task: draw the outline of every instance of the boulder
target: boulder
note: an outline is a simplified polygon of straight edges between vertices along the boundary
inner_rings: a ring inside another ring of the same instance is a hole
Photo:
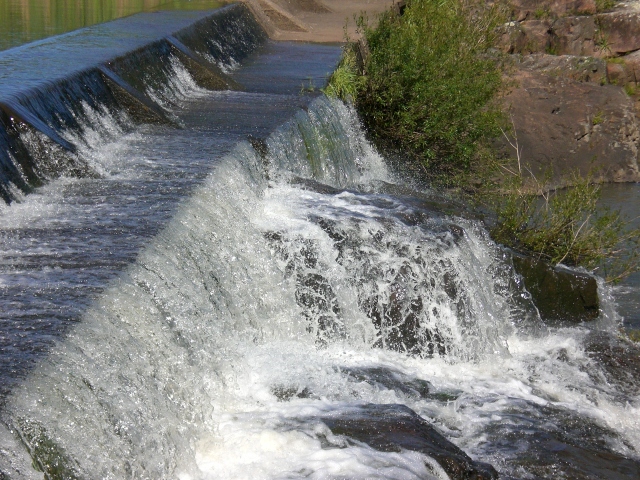
[[[498,479],[498,474],[491,465],[473,460],[461,449],[449,441],[430,424],[406,406],[395,404],[367,404],[339,411],[319,419],[336,435],[340,435],[358,442],[364,443],[377,450],[385,452],[397,452],[408,450],[423,453],[436,460],[452,480],[481,480]]]
[[[554,55],[537,53],[529,55],[515,55],[511,58],[518,69],[531,72],[537,72],[556,77],[562,77],[580,82],[591,82],[599,85],[607,83],[607,64],[604,60],[585,56],[561,55]]]
[[[545,20],[530,20],[532,21],[518,22],[512,21],[503,25],[499,31],[499,38],[497,44],[498,48],[504,53],[513,54],[527,54],[548,51],[551,37],[550,34],[550,22]]]
[[[605,332],[592,331],[585,341],[585,352],[601,366],[601,371],[590,372],[596,379],[599,374],[604,374],[608,383],[616,386],[616,390],[623,392],[631,396],[636,396],[640,391],[640,385],[637,380],[640,376],[640,346],[622,338],[613,336]]]
[[[640,81],[640,50],[624,56],[616,58],[607,63],[607,78],[610,83],[620,86],[629,85],[637,86]]]
[[[544,52],[550,48],[550,25],[548,21],[542,20],[532,20],[530,21],[522,22],[521,25],[525,43],[522,48],[529,51],[529,53],[540,52]],[[526,53],[528,52],[522,51],[520,53]]]
[[[609,85],[602,86],[520,69],[515,72],[514,77],[517,84],[503,99],[505,107],[513,120],[523,163],[539,178],[551,174],[551,188],[567,185],[567,174],[577,171],[583,175],[593,173],[594,179],[600,182],[627,182],[640,180],[640,174],[637,161],[640,135],[633,102],[620,87]],[[514,157],[516,152],[501,138],[501,147],[505,155]]]
[[[592,56],[602,58],[611,54],[603,44],[603,38],[594,16],[572,16],[553,19],[536,19],[519,22],[512,21],[502,26],[498,46],[504,53],[519,53],[523,54],[538,53],[551,53],[557,55]]]
[[[560,18],[553,22],[550,29],[551,33],[550,44],[549,50],[555,54],[562,55],[592,56],[603,57],[607,55],[605,49],[600,47],[598,43],[599,39],[599,30],[594,16],[574,16]]]
[[[554,267],[542,260],[527,256],[514,254],[513,259],[514,268],[518,274],[522,276],[525,288],[529,291],[543,321],[548,324],[557,325],[576,323],[593,320],[599,316],[599,303],[596,279],[591,275],[560,267]]]
[[[600,30],[600,37],[601,45],[608,55],[623,55],[640,49],[640,12],[636,11],[624,10],[596,15],[595,19]]]
[[[513,0],[508,3],[511,10],[511,15],[514,20],[521,21],[528,19],[553,16],[562,16],[570,14],[580,14],[584,15],[596,13],[596,5],[595,0]]]

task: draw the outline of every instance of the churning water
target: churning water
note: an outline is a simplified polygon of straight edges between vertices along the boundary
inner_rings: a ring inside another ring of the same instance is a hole
[[[320,85],[340,53],[335,47],[269,43],[255,56],[234,69],[232,77],[245,91],[202,90],[177,57],[170,57],[166,82],[148,85],[145,94],[163,108],[170,123],[140,126],[125,112],[86,103],[77,112],[78,127],[59,130],[64,139],[77,146],[76,157],[91,175],[55,177],[28,195],[14,190],[17,201],[1,208],[0,269],[3,402],[0,429],[0,478],[45,478],[316,479],[465,479],[417,448],[384,448],[335,425],[364,418],[372,437],[383,413],[409,416],[406,405],[474,459],[492,464],[503,478],[639,478],[640,406],[637,371],[628,347],[615,338],[619,320],[606,288],[600,290],[601,312],[598,321],[578,326],[550,327],[542,322],[508,255],[490,240],[481,223],[451,214],[431,191],[416,191],[387,171],[384,160],[365,140],[355,113],[342,103],[299,91],[301,83]],[[38,148],[43,142],[21,139]]]

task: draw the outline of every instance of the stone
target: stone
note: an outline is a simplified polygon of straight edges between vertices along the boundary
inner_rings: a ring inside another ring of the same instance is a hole
[[[599,31],[597,27],[595,17],[591,16],[574,16],[560,18],[553,22],[551,26],[550,51],[555,54],[562,55],[593,56],[602,57],[606,56],[606,52],[596,45],[598,38],[597,36]]]
[[[503,25],[499,31],[499,39],[496,46],[504,53],[515,54],[527,54],[539,52],[544,52],[549,49],[550,41],[550,24],[548,21],[534,20],[522,22],[510,22]]]
[[[562,55],[554,55],[537,53],[529,55],[519,56],[514,55],[513,58],[514,63],[519,69],[532,72],[537,72],[556,77],[562,77],[580,82],[591,82],[599,85],[607,83],[607,63],[602,59],[584,56]]]
[[[590,357],[595,360],[602,369],[602,372],[588,372],[597,378],[600,373],[604,374],[608,383],[615,386],[618,391],[624,392],[631,396],[636,396],[640,391],[640,385],[637,380],[640,376],[640,346],[622,338],[616,337],[604,332],[592,331],[585,341],[585,350]]]
[[[420,452],[434,459],[445,471],[451,480],[486,480],[499,478],[497,472],[491,465],[473,460],[462,450],[444,437],[431,425],[412,410],[403,405],[393,404],[366,404],[333,413],[319,419],[336,435],[340,435],[364,443],[377,450],[385,452],[398,452],[405,450]]]
[[[600,40],[604,49],[608,55],[623,55],[640,49],[640,12],[625,10],[596,15],[595,20],[600,29]]]
[[[620,86],[631,85],[636,86],[640,81],[640,50],[612,60],[607,63],[607,78],[610,83]]]
[[[542,260],[519,254],[513,254],[513,263],[516,272],[522,276],[525,288],[529,291],[542,319],[546,324],[559,325],[577,323],[596,319],[599,314],[599,304],[597,283],[594,277],[586,273],[582,273],[560,267],[555,267]]]
[[[640,133],[633,102],[620,87],[582,82],[520,69],[512,75],[518,85],[503,97],[505,109],[512,118],[521,154],[521,162],[541,180],[545,175],[551,174],[551,188],[569,185],[568,175],[577,172],[583,175],[591,174],[596,182],[628,182],[640,180],[640,174],[637,161]],[[504,156],[515,157],[515,152],[505,139],[499,139]]]
[[[512,0],[509,4],[513,19],[519,21],[536,18],[554,16],[561,16],[571,14],[579,14],[584,15],[596,13],[596,7],[595,0],[546,0],[542,1],[538,0]]]
[[[544,52],[550,48],[550,25],[548,21],[540,20],[529,20],[531,21],[522,22],[521,27],[524,34],[524,42],[523,49],[529,51],[527,52],[521,50],[521,53],[525,53]]]

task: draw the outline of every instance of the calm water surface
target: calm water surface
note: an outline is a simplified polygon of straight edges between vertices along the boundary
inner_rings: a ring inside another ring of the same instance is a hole
[[[636,228],[640,227],[640,213],[637,208],[640,203],[640,183],[634,184],[613,184],[603,186],[602,192],[601,203],[614,209],[620,209],[626,218],[630,220],[630,225]],[[637,272],[627,278],[614,288],[614,293],[618,307],[618,311],[623,318],[625,327],[636,329],[640,329],[640,272]]]
[[[161,10],[203,10],[215,8],[224,5],[225,1],[209,0],[25,0],[0,0],[0,51],[40,39],[137,13]]]

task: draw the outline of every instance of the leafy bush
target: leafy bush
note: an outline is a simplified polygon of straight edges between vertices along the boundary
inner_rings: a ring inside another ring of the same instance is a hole
[[[482,141],[498,135],[501,116],[499,108],[491,102],[503,84],[498,60],[486,54],[494,44],[496,28],[502,19],[497,10],[465,0],[410,0],[402,16],[390,11],[382,15],[376,27],[372,29],[363,18],[359,24],[367,41],[369,52],[364,64],[365,78],[356,87],[355,103],[367,130],[379,146],[399,150],[422,162],[428,175],[445,183],[455,174],[469,170]]]
[[[626,227],[628,223],[619,212],[597,207],[600,194],[600,186],[591,183],[591,176],[581,177],[575,173],[571,182],[573,186],[565,189],[547,192],[540,196],[523,187],[522,177],[517,175],[513,185],[508,186],[506,195],[497,197],[494,207],[497,214],[497,221],[491,233],[496,241],[542,257],[554,264],[560,263],[592,269],[601,268],[603,276],[613,282],[638,269],[640,238],[640,229],[631,230]]]

